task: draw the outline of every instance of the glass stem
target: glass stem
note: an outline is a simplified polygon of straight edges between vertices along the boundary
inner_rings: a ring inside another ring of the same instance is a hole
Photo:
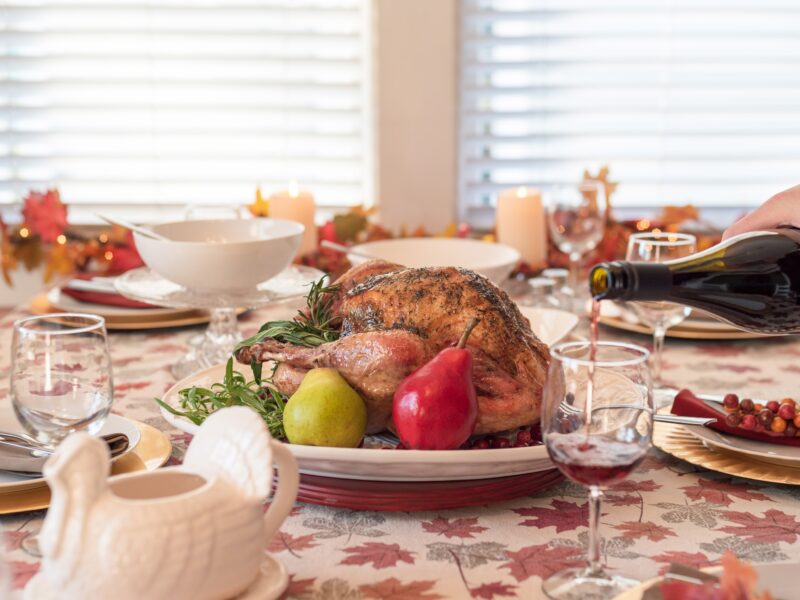
[[[654,344],[652,359],[651,373],[652,375],[652,385],[655,387],[661,387],[662,355],[664,344],[666,329],[663,325],[659,324],[654,327],[654,334],[653,338]]]
[[[225,362],[240,339],[235,308],[219,308],[210,310],[210,323],[205,333],[205,337],[201,346],[201,358],[206,365],[210,366]]]
[[[589,521],[588,542],[587,555],[588,569],[591,574],[602,573],[601,558],[601,537],[599,531],[600,518],[601,514],[602,492],[598,486],[591,486],[589,490]]]
[[[580,299],[579,288],[580,284],[579,279],[580,274],[579,271],[581,254],[576,253],[569,253],[569,286],[572,292],[572,312],[580,312],[582,307],[580,307]]]

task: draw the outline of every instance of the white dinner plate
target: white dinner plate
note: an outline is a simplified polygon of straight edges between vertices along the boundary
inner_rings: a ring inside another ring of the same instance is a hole
[[[53,288],[47,293],[47,298],[50,305],[59,310],[66,312],[86,312],[113,319],[151,319],[155,317],[166,317],[184,314],[192,310],[160,307],[146,308],[136,308],[106,305],[81,301],[61,292],[60,288]]]
[[[758,460],[786,465],[800,469],[800,446],[793,446],[769,443],[751,439],[724,434],[708,427],[692,425],[684,426],[687,431],[699,439],[708,447],[715,447],[752,456]]]
[[[308,446],[287,444],[298,461],[301,473],[339,478],[390,481],[438,481],[483,479],[543,471],[554,468],[544,446],[520,448],[477,450],[429,451],[382,449],[379,440],[367,437],[364,448],[340,448]],[[224,376],[225,365],[218,365],[190,376],[176,383],[162,398],[167,404],[180,409],[178,390],[196,386],[208,387],[212,383],[221,382]],[[178,429],[194,435],[200,427],[183,417],[176,416],[162,408],[163,417]],[[249,373],[249,367],[241,365],[242,372]]]
[[[110,414],[98,435],[106,435],[114,433],[123,433],[128,437],[129,443],[128,448],[112,460],[117,460],[132,451],[139,443],[141,436],[139,430],[134,423],[127,419],[118,415]],[[44,478],[32,478],[6,472],[0,471],[0,494],[8,492],[21,490],[39,486],[44,482]],[[0,403],[0,430],[10,432],[27,433],[19,423],[10,402]]]
[[[768,564],[753,565],[758,577],[756,587],[758,592],[770,591],[773,600],[789,600],[797,597],[797,585],[794,578],[800,565],[796,563],[772,563]],[[647,590],[663,581],[663,577],[658,577],[646,581],[639,585],[617,596],[614,600],[641,600]],[[720,566],[706,568],[701,570],[714,575],[719,575],[722,571]]]

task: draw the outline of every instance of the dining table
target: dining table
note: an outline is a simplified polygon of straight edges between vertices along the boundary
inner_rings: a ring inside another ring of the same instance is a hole
[[[285,598],[336,599],[542,598],[541,581],[559,569],[583,564],[587,535],[588,506],[586,488],[566,480],[535,495],[465,508],[425,512],[374,512],[298,503],[267,549],[286,566],[291,577]],[[665,571],[672,561],[699,568],[718,563],[726,550],[751,563],[800,562],[800,487],[747,480],[704,469],[652,448],[635,472],[606,491],[601,520],[602,558],[610,571],[645,581]],[[731,341],[667,340],[663,361],[663,379],[666,386],[716,394],[730,392],[762,398],[800,397],[800,339],[792,336]],[[176,383],[170,369],[202,332],[199,328],[109,333],[114,383],[113,412],[149,424],[167,433],[174,447],[168,464],[179,464],[192,437],[168,425],[154,400]],[[15,599],[40,567],[40,560],[23,552],[21,541],[41,526],[44,510],[0,516],[0,529]],[[10,337],[14,320],[26,313],[24,306],[7,313],[0,321],[0,402],[11,402],[8,387]],[[251,335],[270,315],[270,307],[243,314],[239,323],[243,335]],[[649,337],[601,327],[600,337],[649,345]],[[572,335],[588,336],[588,323],[583,321]]]

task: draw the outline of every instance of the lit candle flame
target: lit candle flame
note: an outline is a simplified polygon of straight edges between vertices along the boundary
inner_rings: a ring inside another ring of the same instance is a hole
[[[61,234],[56,238],[57,243],[61,245],[67,244],[66,243],[67,239],[65,235]]]
[[[516,196],[519,198],[523,198],[527,196],[528,192],[526,187],[522,186],[523,187],[518,187],[516,191]]]
[[[290,197],[295,198],[299,197],[299,188],[298,184],[296,180],[291,180],[288,187],[288,192]]]

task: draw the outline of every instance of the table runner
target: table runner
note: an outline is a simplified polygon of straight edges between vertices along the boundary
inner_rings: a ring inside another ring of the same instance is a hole
[[[477,598],[541,598],[540,581],[556,570],[581,563],[587,532],[586,490],[568,481],[539,495],[484,507],[424,513],[390,513],[360,512],[298,504],[269,548],[287,567],[292,577],[287,597],[319,600]],[[605,541],[602,556],[611,570],[641,579],[653,577],[673,561],[700,567],[717,562],[725,549],[753,562],[800,561],[800,487],[760,484],[700,469],[654,449],[631,477],[607,492],[601,523]],[[782,338],[733,342],[689,342],[668,339],[664,356],[664,379],[667,385],[704,392],[735,391],[760,397],[800,396],[800,338]],[[115,386],[114,412],[143,421],[169,433],[174,445],[172,461],[180,461],[190,437],[172,428],[162,419],[153,400],[174,383],[169,367],[187,350],[190,339],[202,333],[200,328],[138,333],[110,333]],[[17,593],[37,570],[40,563],[18,548],[26,533],[38,529],[43,512],[0,517],[0,523]],[[0,402],[8,402],[8,378],[11,325],[19,311],[0,319]],[[250,336],[271,313],[266,309],[244,315],[240,323],[244,334]],[[648,337],[620,335],[605,327],[600,337],[649,344]]]

